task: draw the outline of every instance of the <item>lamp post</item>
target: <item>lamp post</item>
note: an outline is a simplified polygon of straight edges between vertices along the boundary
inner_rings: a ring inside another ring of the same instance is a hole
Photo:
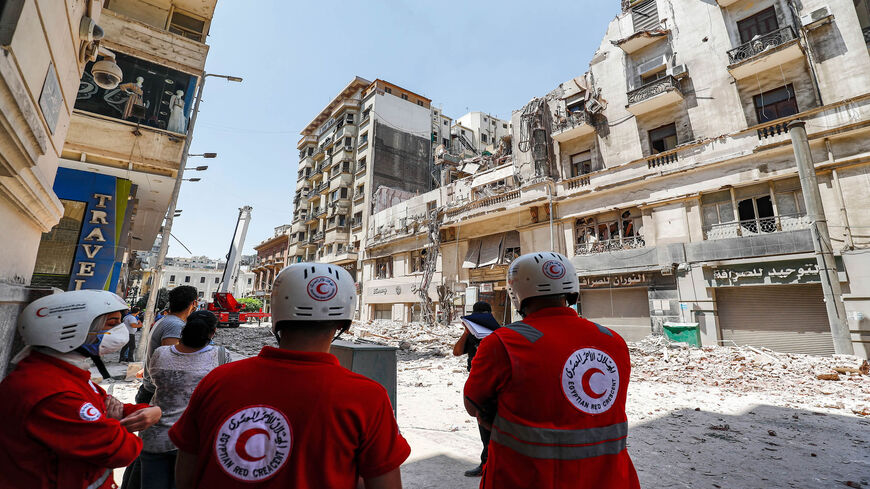
[[[187,130],[182,156],[161,235],[162,237],[152,276],[152,287],[150,288],[146,307],[144,324],[142,330],[142,340],[138,347],[137,358],[144,359],[146,352],[151,325],[154,321],[156,301],[160,287],[162,270],[167,253],[170,235],[181,185],[184,180],[183,175],[189,156],[198,156],[206,158],[215,158],[217,153],[205,153],[193,155],[189,154],[194,129],[198,114],[206,79],[210,77],[224,78],[228,81],[241,82],[243,78],[233,76],[205,73],[200,81],[192,114]]]

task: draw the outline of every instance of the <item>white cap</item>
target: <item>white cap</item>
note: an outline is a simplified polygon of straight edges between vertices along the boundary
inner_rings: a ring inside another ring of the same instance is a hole
[[[579,292],[579,283],[575,268],[569,259],[561,254],[553,252],[541,252],[522,255],[512,262],[507,273],[507,290],[515,308],[519,311],[524,300],[531,297],[535,297],[562,294],[567,294],[569,304],[575,303]]]
[[[277,276],[273,284],[271,299],[271,309],[273,329],[278,322],[287,320],[294,321],[319,321],[352,320],[356,303],[356,286],[350,274],[344,268],[332,265],[316,263],[295,263],[283,269]]]
[[[109,313],[127,310],[128,306],[121,297],[111,292],[102,290],[80,290],[60,293],[43,297],[32,302],[23,310],[18,319],[18,330],[25,344],[32,346],[42,346],[51,348],[62,353],[71,352],[88,341],[88,333],[93,329],[101,329],[105,321],[96,321]]]

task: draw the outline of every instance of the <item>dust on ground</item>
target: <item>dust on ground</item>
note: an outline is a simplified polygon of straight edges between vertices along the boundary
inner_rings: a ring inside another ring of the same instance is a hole
[[[644,488],[805,488],[870,487],[870,378],[867,366],[855,357],[785,354],[752,347],[694,347],[671,343],[661,337],[652,337],[629,345],[633,367],[627,407],[630,429],[628,438],[629,450]],[[481,446],[475,421],[466,414],[462,404],[462,390],[467,374],[465,357],[452,357],[452,346],[462,333],[462,326],[375,321],[355,324],[345,339],[397,346],[398,422],[413,451],[402,469],[405,488],[477,488],[480,479],[465,478],[462,473],[478,463]],[[263,345],[275,345],[269,323],[219,330],[214,341],[229,348],[237,359],[258,354]],[[115,383],[114,394],[130,403],[139,381]]]

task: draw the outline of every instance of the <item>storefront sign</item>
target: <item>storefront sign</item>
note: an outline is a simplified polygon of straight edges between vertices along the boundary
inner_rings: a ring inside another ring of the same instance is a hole
[[[581,288],[609,288],[626,287],[647,286],[649,283],[649,279],[646,273],[636,273],[632,274],[617,275],[596,277],[580,277],[579,282]]]
[[[712,287],[736,286],[745,285],[768,285],[785,284],[820,283],[820,271],[817,263],[810,261],[782,261],[730,266],[711,269],[708,279]]]
[[[493,290],[493,285],[490,281],[486,283],[481,283],[480,286],[480,292],[485,293],[491,293]]]
[[[87,205],[73,260],[68,286],[68,290],[97,289],[114,291],[117,287],[124,253],[118,247],[131,188],[131,181],[95,173],[59,168],[54,188],[59,197],[70,200],[83,201]]]

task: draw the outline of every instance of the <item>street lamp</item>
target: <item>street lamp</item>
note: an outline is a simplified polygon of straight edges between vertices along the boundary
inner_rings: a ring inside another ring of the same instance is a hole
[[[228,81],[235,82],[241,82],[243,78],[234,76],[204,73],[200,81],[195,100],[193,111],[188,126],[181,159],[174,186],[170,199],[169,206],[162,232],[162,238],[154,268],[154,284],[159,284],[171,234],[171,230],[181,185],[184,180],[183,176],[187,161],[189,156],[198,156],[210,159],[217,157],[217,153],[204,153],[196,155],[189,154],[192,139],[206,80],[209,77],[223,78]],[[151,287],[149,294],[146,308],[144,325],[142,329],[142,338],[149,336],[151,325],[154,321],[155,309],[159,287]],[[145,355],[147,347],[147,342],[143,341],[139,346],[137,353],[137,358],[142,359]],[[198,181],[199,179],[190,179],[190,181]]]
[[[201,180],[201,178],[195,177],[194,178],[184,179],[182,180],[192,182],[197,182]]]
[[[204,171],[208,169],[209,167],[206,165],[202,165],[204,166],[201,166],[185,168],[186,171]]]

